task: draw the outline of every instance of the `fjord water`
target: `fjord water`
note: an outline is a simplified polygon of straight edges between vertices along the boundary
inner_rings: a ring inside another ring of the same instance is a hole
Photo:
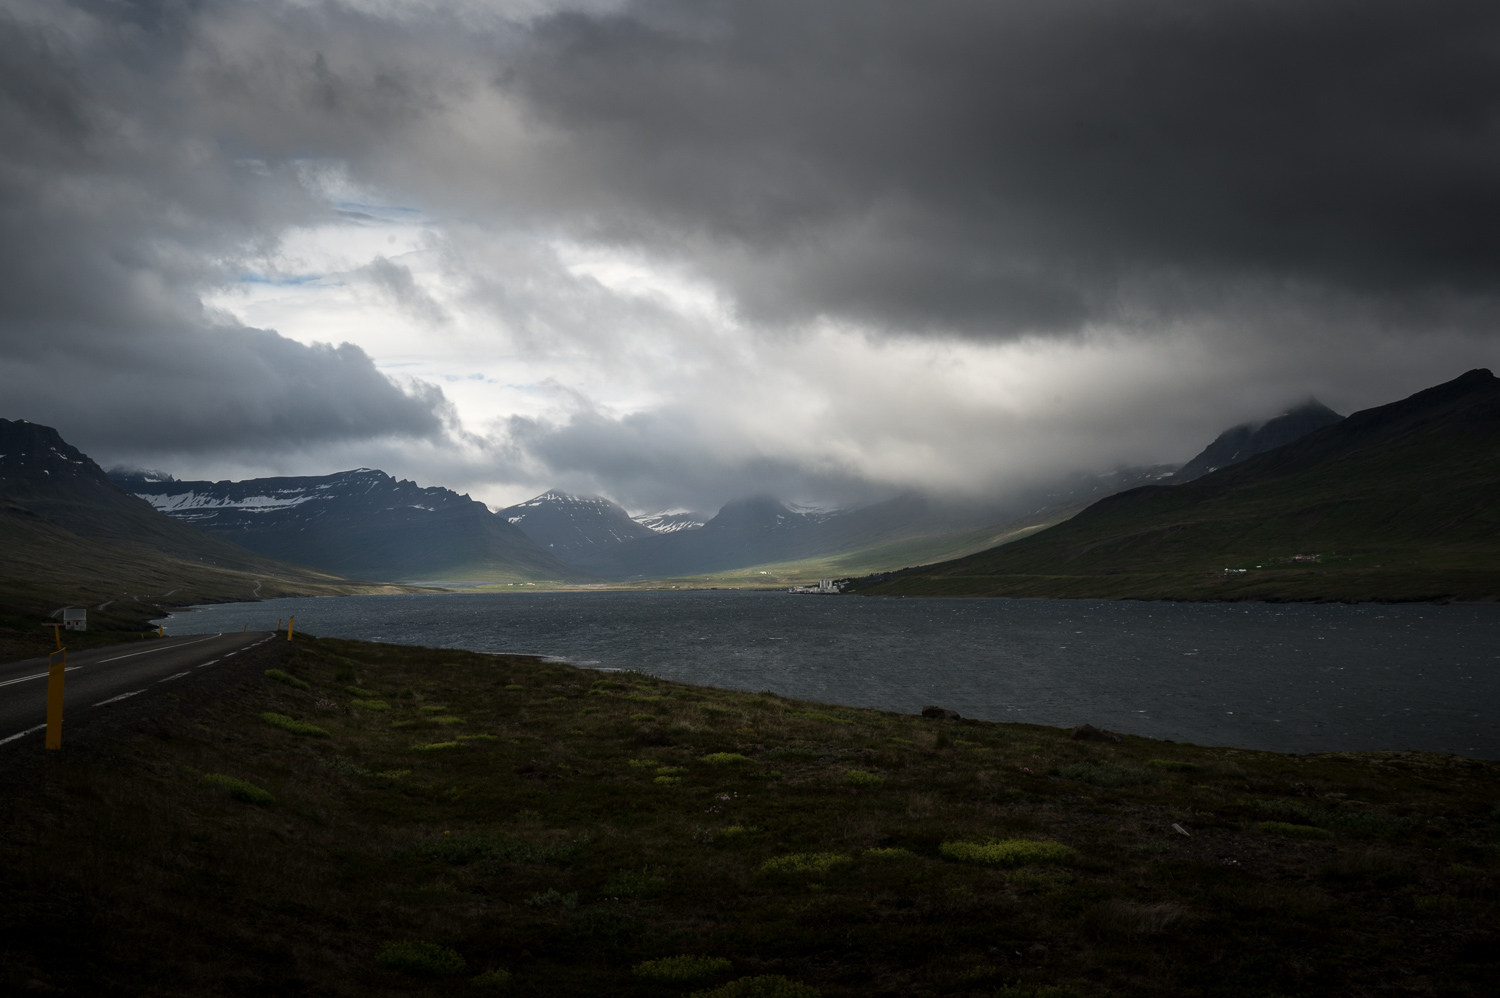
[[[272,628],[279,617],[317,635],[492,652],[533,653],[598,668],[635,669],[686,682],[780,694],[830,703],[912,712],[933,703],[979,719],[1071,726],[1086,722],[1122,732],[1200,744],[1296,752],[1416,748],[1500,759],[1500,730],[1494,714],[1500,699],[1500,607],[1413,605],[1287,605],[983,599],[898,599],[734,591],[399,595],[296,599],[208,606],[171,616],[164,624],[172,634]]]

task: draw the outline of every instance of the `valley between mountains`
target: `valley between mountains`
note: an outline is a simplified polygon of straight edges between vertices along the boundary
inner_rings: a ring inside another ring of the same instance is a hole
[[[1227,430],[1189,464],[1122,468],[1105,474],[1079,475],[985,499],[952,499],[912,492],[851,509],[801,506],[765,494],[731,501],[712,514],[683,509],[631,513],[607,498],[552,490],[498,511],[442,487],[424,488],[372,468],[301,478],[267,478],[236,482],[181,481],[162,473],[112,471],[111,481],[166,515],[266,557],[287,560],[350,578],[443,585],[734,584],[778,585],[820,577],[844,578],[975,553],[1062,521],[1100,498],[1143,484],[1184,481],[1275,447],[1341,417],[1312,401],[1265,423]]]
[[[88,607],[101,626],[137,627],[169,606],[296,595],[332,595],[432,588],[782,586],[833,577],[847,590],[876,595],[1305,600],[1491,600],[1500,597],[1500,523],[1492,498],[1500,492],[1500,384],[1489,371],[1478,370],[1400,401],[1344,418],[1312,400],[1265,422],[1227,429],[1187,464],[1121,468],[1107,474],[1082,474],[980,500],[907,493],[855,508],[806,508],[764,494],[728,502],[712,515],[684,509],[630,512],[606,498],[550,491],[499,511],[444,487],[423,486],[368,468],[327,475],[212,482],[120,469],[108,473],[51,428],[21,420],[0,420],[0,537],[5,547],[0,607],[14,625],[73,606]]]

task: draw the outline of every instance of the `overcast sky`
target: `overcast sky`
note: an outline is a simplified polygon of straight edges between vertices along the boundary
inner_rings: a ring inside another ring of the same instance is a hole
[[[1061,472],[1185,460],[1225,427],[1315,396],[1342,412],[1380,404],[1500,359],[1500,7],[1491,0],[819,0],[593,2],[409,0],[0,0],[0,416],[52,424],[98,460],[211,478],[320,473],[367,465],[505,505],[550,487],[606,494],[633,509],[700,508],[765,490],[799,502],[853,502],[909,488],[982,495]]]

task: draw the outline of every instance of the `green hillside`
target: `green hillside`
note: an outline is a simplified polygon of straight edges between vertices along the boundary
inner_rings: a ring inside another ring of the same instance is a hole
[[[850,551],[810,558],[752,566],[747,568],[666,581],[691,585],[782,586],[807,583],[822,578],[842,578],[895,569],[932,560],[961,557],[1030,534],[1064,518],[1074,510],[1046,510],[1039,515],[1043,522],[1020,520],[961,531],[904,538]],[[662,580],[652,580],[652,586],[659,586]]]
[[[61,606],[90,607],[90,622],[134,623],[157,614],[157,607],[298,595],[332,595],[376,591],[376,587],[261,558],[258,567],[230,568],[161,552],[142,545],[94,541],[62,529],[19,506],[0,505],[0,546],[6,554],[0,577],[0,612],[25,615],[46,614]]]
[[[1288,445],[1185,484],[1139,488],[1106,498],[1064,523],[1001,547],[892,578],[862,580],[857,591],[885,595],[1300,600],[1491,600],[1500,598],[1500,415],[1500,381],[1483,369],[1394,403],[1364,411]]]

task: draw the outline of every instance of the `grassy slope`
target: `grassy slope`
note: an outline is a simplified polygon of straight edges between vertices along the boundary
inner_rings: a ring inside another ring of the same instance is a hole
[[[0,615],[0,661],[45,651],[52,638],[39,626],[53,610],[65,606],[88,607],[90,630],[138,629],[168,606],[247,599],[260,598],[300,595],[339,595],[360,592],[394,591],[396,587],[361,585],[303,568],[258,558],[244,551],[246,561],[261,566],[261,572],[223,567],[129,543],[84,539],[14,505],[0,506]]]
[[[1500,391],[1488,374],[1465,385],[1457,381],[1388,407],[1368,411],[1293,444],[1188,484],[1138,489],[1103,500],[1067,522],[1013,544],[861,589],[885,595],[1385,600],[1500,599],[1500,482]],[[1292,562],[1297,554],[1322,556],[1320,563]]]
[[[6,765],[46,764],[29,783],[12,773],[0,827],[0,980],[65,994],[430,995],[480,992],[466,981],[485,970],[511,973],[510,994],[676,996],[737,976],[780,973],[832,996],[912,995],[1024,996],[1373,994],[1397,981],[1407,993],[1480,996],[1492,984],[1500,859],[1500,766],[1413,753],[1294,757],[1146,741],[1099,745],[1036,726],[939,721],[594,672],[528,659],[325,640],[270,644],[236,660],[217,701],[188,712],[159,699],[139,729],[86,752],[11,754]],[[949,859],[941,844],[995,837],[1057,841],[1075,851],[1059,861],[1005,869]],[[424,978],[378,965],[383,945],[413,939],[455,949],[467,966],[452,977]],[[658,984],[631,975],[639,961],[683,953],[727,957],[733,970],[696,983]],[[270,791],[274,803],[246,804],[201,778],[224,773]],[[776,875],[767,862],[806,853],[835,856],[824,871]],[[300,737],[257,719],[266,710],[314,723],[330,737]],[[391,707],[383,712],[353,703],[356,681]],[[301,691],[260,676],[278,666],[311,685]],[[737,753],[744,761],[711,764],[713,752]]]
[[[835,555],[762,565],[670,581],[687,585],[752,585],[772,583],[778,586],[807,583],[822,578],[843,578],[892,570],[937,559],[957,558],[1002,544],[1045,528],[1069,514],[1060,513],[1043,524],[1004,524],[957,532],[902,539]]]

